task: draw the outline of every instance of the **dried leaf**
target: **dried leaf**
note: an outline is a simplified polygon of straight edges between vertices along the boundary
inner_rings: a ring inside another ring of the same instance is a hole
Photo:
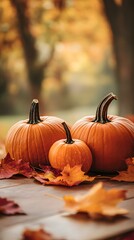
[[[24,176],[29,178],[33,176],[34,172],[34,171],[29,165],[29,163],[24,161],[20,159],[19,160],[15,160],[11,159],[9,154],[7,154],[7,156],[3,159],[1,160],[0,169],[0,179],[10,178],[15,175],[18,174],[20,174]]]
[[[7,198],[1,198],[0,196],[0,214],[9,215],[24,214],[25,214],[22,210],[18,204],[11,200],[5,199]]]
[[[35,172],[33,168],[29,165],[29,163],[22,160],[18,160],[17,163],[18,161],[18,166],[19,174],[20,174],[28,178],[34,177],[33,176]]]
[[[74,213],[82,212],[87,213],[90,217],[94,219],[103,218],[110,218],[110,219],[118,215],[123,215],[128,213],[127,209],[119,208],[116,205],[126,197],[126,192],[125,190],[113,189],[108,190],[104,189],[103,184],[104,183],[100,182],[96,184],[85,194],[86,195],[74,197],[71,195],[64,196],[65,206],[68,211]]]
[[[119,175],[116,176],[111,179],[114,180],[121,181],[130,182],[134,182],[134,158],[130,158],[126,160],[126,162],[128,166],[127,171],[121,171],[120,170]]]
[[[23,233],[22,240],[54,240],[54,239],[51,234],[47,232],[43,229],[32,230],[30,229],[25,229]]]
[[[45,173],[45,171],[41,173],[36,172],[34,175],[34,177],[35,179],[43,184],[46,184],[46,182],[50,182],[56,179],[56,177],[53,172],[54,171],[50,170],[48,172],[48,169]]]
[[[55,176],[54,172],[49,172],[37,174],[34,176],[37,180],[46,185],[55,185],[72,186],[78,185],[82,182],[86,182],[86,181],[90,182],[94,180],[95,178],[96,177],[92,177],[85,175],[85,174],[81,169],[81,165],[77,165],[71,168],[70,165],[66,165],[63,170],[60,174],[59,176]]]
[[[42,165],[41,164],[39,169],[38,167],[38,169],[48,174],[51,173],[53,173],[55,177],[59,176],[61,172],[61,171],[50,166]]]
[[[61,176],[57,177],[56,181],[58,184],[58,182],[62,185],[70,186],[79,185],[81,182],[90,181],[90,182],[94,180],[96,178],[94,177],[90,177],[86,175],[85,174],[81,169],[81,165],[77,165],[71,168],[69,165],[66,165],[61,173]]]

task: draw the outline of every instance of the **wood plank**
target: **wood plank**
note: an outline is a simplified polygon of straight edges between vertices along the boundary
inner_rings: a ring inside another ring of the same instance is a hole
[[[98,179],[92,183],[80,185],[75,187],[46,186],[44,186],[36,182],[33,179],[19,178],[16,179],[9,179],[0,181],[0,196],[9,198],[17,202],[27,214],[26,216],[5,216],[0,218],[0,226],[1,236],[0,240],[18,240],[14,236],[20,235],[25,226],[31,226],[39,226],[40,224],[44,224],[46,228],[56,236],[63,237],[70,240],[75,239],[80,240],[93,239],[95,238],[89,238],[89,236],[96,237],[95,239],[104,239],[104,237],[109,237],[115,234],[121,233],[128,230],[132,229],[134,225],[134,211],[133,207],[134,201],[134,191],[133,184],[129,183],[125,183],[106,180],[100,179],[104,182],[104,186],[109,189],[114,187],[128,190],[127,196],[128,200],[122,202],[121,206],[123,206],[130,210],[128,218],[124,218],[117,221],[109,224],[106,222],[96,222],[78,215],[77,219],[73,217],[67,217],[63,216],[64,208],[64,202],[50,196],[53,195],[58,197],[62,197],[67,194],[78,195],[76,194],[82,195],[88,191],[92,187],[94,183],[98,182]],[[77,238],[82,236],[84,238]]]
[[[40,227],[44,228],[46,230],[52,233],[54,237],[59,239],[74,240],[96,240],[94,239],[98,240],[103,239],[114,236],[133,229],[134,227],[134,213],[132,213],[133,209],[133,204],[132,200],[128,200],[127,203],[127,207],[129,206],[130,213],[129,218],[121,218],[115,221],[110,222],[106,221],[93,221],[85,216],[85,215],[80,214],[76,216],[69,216],[65,214],[57,215],[45,218],[43,218],[34,222],[27,224],[22,224],[11,227],[6,229],[2,232],[2,236],[1,240],[8,240],[6,239],[14,240],[18,240],[22,234],[25,228],[36,229]],[[126,203],[121,205],[125,207]]]

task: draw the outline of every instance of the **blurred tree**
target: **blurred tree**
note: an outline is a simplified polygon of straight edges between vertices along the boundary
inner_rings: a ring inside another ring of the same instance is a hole
[[[66,0],[53,0],[53,2],[56,8],[60,9],[58,10],[63,10],[65,8],[66,4]]]
[[[28,5],[28,1],[26,0],[10,0],[12,4],[16,11],[17,19],[17,24],[20,35],[20,39],[22,43],[23,50],[24,52],[27,70],[28,78],[30,85],[31,93],[31,97],[39,99],[41,108],[41,111],[43,111],[43,105],[41,99],[41,92],[42,82],[44,78],[44,76],[45,70],[51,60],[53,56],[54,48],[51,51],[51,53],[48,59],[44,62],[40,64],[38,60],[38,52],[36,48],[34,35],[33,37],[30,26],[30,17],[28,13],[29,8]]]
[[[69,92],[72,87],[71,83],[77,86],[79,82],[82,82],[88,92],[85,102],[89,103],[91,98],[94,98],[94,103],[97,99],[91,90],[97,88],[100,95],[100,88],[103,84],[103,90],[108,91],[106,85],[109,81],[107,77],[108,75],[112,82],[111,72],[106,72],[104,65],[105,61],[113,72],[114,67],[114,63],[111,52],[111,36],[107,22],[102,9],[102,1],[94,0],[95,1],[69,0],[9,0],[0,1],[0,39],[2,43],[0,46],[2,53],[2,63],[6,66],[2,69],[8,73],[8,83],[6,91],[10,92],[16,109],[16,113],[23,113],[29,100],[28,95],[32,98],[40,98],[41,87],[43,100],[48,102],[48,110],[49,108],[49,101],[51,97],[45,98],[47,94],[45,90],[49,84],[54,88],[61,89],[63,84]],[[79,102],[74,100],[74,104],[69,94],[64,98],[67,104],[69,100],[73,107]],[[85,91],[80,87],[81,92],[85,97]],[[56,90],[60,96],[61,90]],[[75,91],[73,91],[71,96],[75,96]],[[31,88],[31,95],[28,93]],[[52,103],[54,105],[54,97]]]
[[[103,0],[104,4],[104,7],[106,15],[111,27],[113,35],[113,41],[115,53],[115,56],[117,64],[117,70],[119,97],[119,113],[123,116],[127,114],[134,114],[134,1],[132,0]]]
[[[7,98],[7,95],[4,93],[8,91],[8,81],[9,77],[7,71],[3,68],[5,67],[0,60],[0,95],[1,99],[0,104],[0,115],[2,114],[6,114],[8,111],[8,114],[12,112],[13,114],[14,110],[12,106],[12,101],[9,97],[9,94]]]

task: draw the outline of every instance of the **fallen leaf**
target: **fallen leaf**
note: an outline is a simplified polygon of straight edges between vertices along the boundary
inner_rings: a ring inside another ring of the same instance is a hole
[[[10,178],[15,175],[18,174],[20,174],[28,178],[32,177],[34,173],[34,170],[30,167],[29,163],[24,161],[20,159],[19,160],[15,160],[11,159],[9,154],[7,154],[7,156],[3,159],[1,160],[0,167],[0,179]]]
[[[94,219],[103,218],[108,218],[110,219],[118,215],[124,215],[128,213],[129,212],[125,209],[117,207],[117,204],[126,198],[126,190],[114,189],[112,189],[108,190],[104,189],[103,184],[104,183],[100,182],[96,184],[84,195],[75,197],[71,195],[64,196],[63,198],[65,202],[65,208],[71,213],[77,213],[82,212],[87,213],[90,217]]]
[[[134,158],[130,158],[126,160],[126,162],[128,166],[127,170],[125,171],[121,171],[117,173],[120,173],[116,176],[110,179],[113,180],[121,181],[130,182],[134,182]]]
[[[35,172],[33,168],[29,165],[29,163],[24,161],[20,159],[19,161],[18,159],[18,165],[19,173],[18,174],[22,175],[28,178],[34,177],[33,176]]]
[[[33,175],[34,178],[43,184],[47,183],[45,182],[50,182],[56,179],[56,177],[54,173],[52,168],[51,167],[47,168],[49,167],[45,168],[45,166],[42,172],[37,172]],[[41,171],[41,169],[39,170]]]
[[[54,240],[54,239],[51,234],[47,232],[43,229],[39,229],[35,230],[25,229],[23,233],[22,240]]]
[[[11,200],[9,200],[6,198],[1,198],[0,196],[0,214],[9,215],[24,214],[25,214],[22,210],[18,204]]]
[[[77,165],[71,168],[69,164],[65,166],[63,170],[60,174],[59,176],[55,176],[54,172],[48,171],[50,172],[42,173],[38,173],[34,176],[36,180],[37,180],[46,185],[55,185],[72,186],[79,185],[80,183],[88,181],[89,182],[93,181],[95,178],[96,177],[92,177],[85,175],[85,174],[81,169],[81,165]]]
[[[58,176],[56,180],[56,182],[60,182],[62,186],[62,182],[64,186],[65,185],[70,186],[78,185],[82,182],[90,181],[90,182],[94,180],[95,178],[96,177],[91,177],[87,175],[84,174],[86,173],[81,170],[81,165],[77,165],[71,168],[70,165],[66,165],[61,173],[61,176]]]
[[[0,169],[0,179],[9,178],[16,174],[18,174],[18,166],[16,169],[16,163],[15,161],[11,159],[9,155],[8,155],[3,159],[1,160]]]
[[[48,174],[50,173],[54,173],[52,174],[56,177],[60,175],[61,171],[57,169],[50,167],[52,166],[44,165],[40,165],[40,168],[36,169],[38,170],[38,169]]]

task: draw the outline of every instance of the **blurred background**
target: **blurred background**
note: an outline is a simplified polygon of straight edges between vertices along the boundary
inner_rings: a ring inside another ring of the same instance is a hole
[[[80,118],[86,115],[95,114],[96,108],[98,104],[107,93],[112,92],[117,95],[119,101],[113,101],[109,109],[109,113],[124,116],[134,113],[134,0],[32,0],[1,0],[0,3],[0,122],[1,124],[0,137],[4,138],[9,127],[17,121],[28,117],[30,105],[33,98],[39,99],[40,105],[40,111],[42,115],[54,115],[62,118],[68,122],[73,123]]]

